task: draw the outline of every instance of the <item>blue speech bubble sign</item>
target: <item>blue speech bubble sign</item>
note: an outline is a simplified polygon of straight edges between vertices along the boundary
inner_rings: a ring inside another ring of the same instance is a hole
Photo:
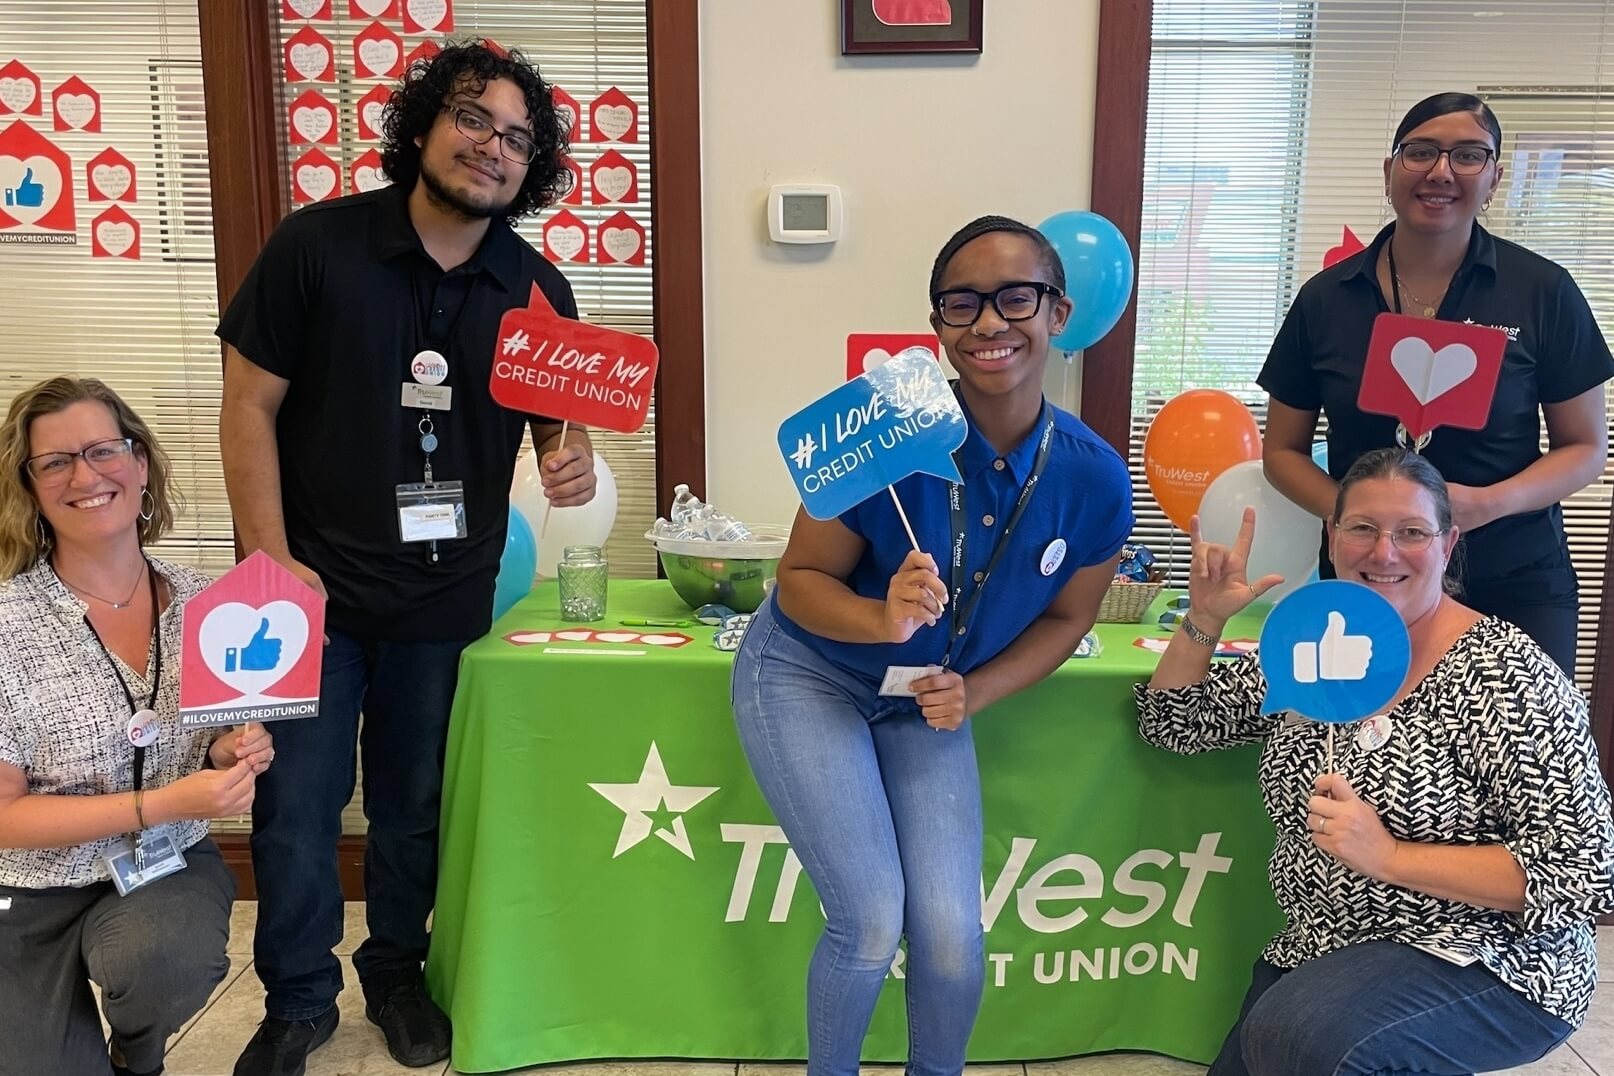
[[[1308,718],[1327,723],[1348,723],[1379,713],[1402,686],[1410,665],[1410,640],[1402,617],[1388,601],[1364,584],[1329,579],[1303,586],[1280,601],[1268,616],[1260,637],[1259,659],[1269,687],[1261,712],[1292,710]]]
[[[964,481],[951,454],[967,439],[966,419],[935,355],[926,348],[906,349],[889,361],[840,386],[787,419],[778,430],[778,446],[808,514],[819,520],[833,519],[869,497],[915,473],[932,474],[954,482]]]

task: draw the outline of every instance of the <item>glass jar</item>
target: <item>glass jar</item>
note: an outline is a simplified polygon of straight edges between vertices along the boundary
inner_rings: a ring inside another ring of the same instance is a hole
[[[608,580],[608,562],[599,546],[566,546],[557,567],[557,571],[562,619],[573,622],[593,622],[605,618]]]

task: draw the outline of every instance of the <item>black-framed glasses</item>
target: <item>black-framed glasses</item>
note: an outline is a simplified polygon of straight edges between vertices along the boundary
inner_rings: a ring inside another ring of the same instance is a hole
[[[1061,288],[1042,282],[1013,282],[1001,286],[993,292],[984,292],[963,288],[943,290],[932,294],[933,306],[944,325],[963,328],[973,326],[989,301],[1000,318],[1007,322],[1028,320],[1038,314],[1044,296],[1062,297],[1064,293]]]
[[[523,164],[530,164],[537,154],[537,144],[531,136],[522,132],[508,132],[500,131],[484,117],[456,105],[446,105],[446,109],[453,115],[456,129],[474,143],[483,145],[496,136],[500,141],[500,154],[508,159]]]
[[[1364,549],[1376,547],[1381,535],[1388,533],[1394,546],[1403,551],[1414,552],[1427,549],[1436,537],[1446,533],[1417,526],[1407,526],[1386,530],[1370,522],[1360,520],[1341,524],[1336,528],[1341,543],[1355,548]]]
[[[1395,153],[1406,170],[1423,175],[1433,170],[1442,155],[1448,157],[1452,173],[1462,175],[1475,175],[1481,173],[1496,154],[1489,146],[1466,143],[1447,149],[1431,142],[1421,141],[1406,141],[1397,147]]]
[[[132,438],[115,438],[92,443],[77,452],[58,452],[46,453],[27,458],[23,464],[38,485],[48,487],[65,483],[73,473],[77,459],[82,458],[97,473],[105,475],[117,470],[126,463],[133,450]]]

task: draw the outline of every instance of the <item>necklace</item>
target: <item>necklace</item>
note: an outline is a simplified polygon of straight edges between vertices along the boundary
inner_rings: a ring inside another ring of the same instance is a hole
[[[1434,318],[1438,311],[1438,304],[1445,294],[1444,288],[1433,303],[1426,302],[1413,293],[1400,277],[1397,271],[1393,251],[1393,239],[1386,244],[1388,264],[1393,284],[1398,294],[1398,313],[1399,311],[1399,299],[1402,295],[1415,306],[1421,308],[1421,313],[1424,318]]]
[[[116,601],[102,597],[68,581],[57,572],[58,578],[73,591],[100,602],[116,610],[128,607],[132,602],[133,598],[141,583],[145,580],[149,565],[143,560],[141,573],[137,577],[127,597],[121,601]]]

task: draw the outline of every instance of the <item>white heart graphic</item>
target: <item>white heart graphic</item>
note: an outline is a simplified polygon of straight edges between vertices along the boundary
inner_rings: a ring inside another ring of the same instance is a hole
[[[133,246],[135,239],[135,227],[127,221],[104,221],[96,226],[96,237],[102,248],[111,256],[121,256]]]
[[[598,168],[594,174],[595,189],[610,201],[614,202],[618,201],[629,192],[634,180],[632,170],[625,166]]]
[[[551,641],[553,633],[545,631],[512,634],[508,640],[514,643],[528,644],[546,643]]]
[[[647,644],[659,646],[677,646],[686,641],[683,637],[674,635],[656,634],[643,635],[640,641]]]
[[[374,101],[366,103],[363,107],[363,115],[364,121],[371,131],[379,134],[382,129],[382,117],[385,106],[383,102]]]
[[[639,251],[641,244],[640,237],[636,230],[624,228],[604,228],[600,235],[600,245],[615,261],[626,262]]]
[[[370,72],[380,75],[389,72],[398,59],[400,50],[397,42],[383,39],[370,39],[360,43],[358,49],[360,60]]]
[[[872,348],[865,353],[862,364],[864,372],[873,370],[890,361],[893,357],[888,351],[882,348]]]
[[[224,603],[210,611],[203,620],[198,633],[202,659],[213,675],[245,696],[258,696],[283,678],[297,664],[308,642],[308,620],[302,609],[290,601],[276,600],[256,609],[241,602]]]
[[[353,176],[355,189],[360,192],[367,192],[378,189],[387,185],[389,181],[381,170],[373,166],[365,165],[354,170]]]
[[[609,643],[629,643],[640,639],[640,634],[632,632],[604,632],[595,634],[595,638],[599,641]]]
[[[562,125],[563,130],[570,132],[575,129],[576,119],[576,111],[570,104],[562,104],[557,106],[557,115]]]
[[[562,260],[572,260],[583,250],[586,239],[584,231],[579,226],[562,226],[548,229],[545,233],[545,240],[551,252]]]
[[[1477,357],[1472,348],[1460,343],[1448,344],[1437,352],[1423,338],[1405,337],[1394,345],[1391,352],[1391,364],[1421,404],[1426,405],[1467,380],[1477,369]]]
[[[54,207],[62,192],[62,175],[56,164],[47,157],[35,156],[25,159],[0,156],[0,210],[23,224],[33,224]],[[21,186],[24,177],[29,177],[30,185],[37,183],[43,187],[43,196],[40,206],[15,205],[17,198],[7,196]]]
[[[37,91],[32,81],[24,78],[0,77],[0,101],[13,111],[22,112],[34,103]]]
[[[289,6],[298,16],[304,19],[310,19],[323,7],[324,0],[289,0]]]
[[[329,50],[325,45],[309,43],[292,45],[289,57],[293,69],[305,79],[314,79],[326,70],[330,62]]]
[[[593,631],[575,630],[560,631],[556,633],[556,638],[560,640],[578,642],[589,641],[594,635]]]
[[[594,113],[596,129],[612,140],[619,140],[624,136],[633,124],[633,109],[626,105],[603,105],[596,108]]]
[[[416,23],[426,30],[435,29],[444,19],[447,13],[447,0],[407,0],[407,11]]]
[[[314,202],[324,199],[336,187],[337,179],[334,169],[325,165],[304,165],[298,168],[296,176],[298,185]]]
[[[92,170],[93,186],[109,199],[118,199],[130,189],[133,179],[130,169],[124,165],[109,165],[104,164],[95,166]]]
[[[294,110],[292,120],[294,128],[308,141],[317,142],[329,132],[334,121],[329,109],[317,107],[302,107]]]
[[[86,94],[61,94],[56,99],[56,114],[72,129],[81,129],[94,118],[96,107],[95,98]]]
[[[357,6],[364,15],[370,18],[378,18],[391,4],[392,0],[357,0]]]

